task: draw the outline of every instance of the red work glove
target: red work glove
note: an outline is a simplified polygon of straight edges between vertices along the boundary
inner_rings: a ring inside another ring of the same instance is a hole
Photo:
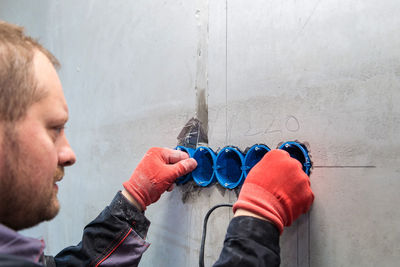
[[[306,213],[309,209],[315,197],[311,191],[309,178],[302,169],[300,162],[295,159],[291,158],[288,152],[281,150],[272,150],[264,156],[262,160],[251,169],[241,189],[238,200],[233,207],[234,212],[239,209],[247,210],[257,215],[265,218],[274,223],[282,234],[284,226],[290,226],[294,220],[298,218],[302,213]]]
[[[196,168],[197,163],[193,158],[189,158],[188,154],[182,151],[165,148],[150,148],[147,152],[133,173],[129,180],[123,183],[124,187],[128,192],[140,205],[143,211],[145,210],[147,206],[157,201],[164,192],[173,186],[173,184],[177,178],[190,172]]]

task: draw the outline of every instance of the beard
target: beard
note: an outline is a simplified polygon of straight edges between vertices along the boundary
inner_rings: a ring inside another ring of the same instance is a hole
[[[43,177],[43,180],[38,181],[32,178],[36,174],[35,162],[30,162],[26,154],[22,150],[18,142],[18,137],[13,127],[6,127],[2,147],[0,153],[2,153],[1,158],[3,161],[3,170],[0,174],[0,222],[9,227],[17,231],[34,226],[43,221],[47,221],[53,219],[58,213],[60,206],[57,197],[57,190],[54,183],[61,180],[64,174],[64,170],[62,166],[55,167],[55,172],[53,177]]]

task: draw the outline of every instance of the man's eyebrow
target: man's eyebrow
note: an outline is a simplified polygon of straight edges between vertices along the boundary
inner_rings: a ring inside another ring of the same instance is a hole
[[[54,117],[49,119],[49,122],[53,124],[65,124],[67,123],[69,118],[67,114],[66,116],[60,116],[57,118]]]

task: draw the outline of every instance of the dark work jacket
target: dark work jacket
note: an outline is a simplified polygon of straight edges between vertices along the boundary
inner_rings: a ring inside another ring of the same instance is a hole
[[[85,227],[83,234],[82,241],[76,246],[67,247],[54,257],[43,256],[44,242],[36,239],[25,237],[10,229],[0,224],[0,267],[17,266],[25,267],[50,266],[137,266],[143,254],[149,246],[145,239],[150,222],[134,207],[119,192],[109,206],[105,208],[99,216]],[[268,222],[251,217],[244,216],[233,218],[228,228],[222,252],[214,267],[257,266],[279,266],[280,261],[279,250],[279,233],[276,227]]]
[[[0,225],[0,266],[19,266],[23,267],[44,266],[137,266],[140,260],[142,255],[149,245],[145,239],[150,222],[145,218],[144,214],[140,212],[126,200],[120,192],[119,192],[108,207],[105,208],[98,217],[86,226],[83,233],[82,241],[76,246],[67,247],[54,257],[43,256],[44,242],[36,239],[25,237],[1,224]]]
[[[240,267],[238,266],[249,267],[257,266],[270,267],[279,266],[280,262],[279,231],[272,223],[252,217],[244,216],[239,216],[232,219],[229,225],[225,239],[223,249],[217,262],[212,266],[217,267]]]

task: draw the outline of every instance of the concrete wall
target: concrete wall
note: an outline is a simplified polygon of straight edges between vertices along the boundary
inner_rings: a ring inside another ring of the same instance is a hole
[[[175,147],[177,135],[188,119],[196,115],[208,119],[210,147],[216,148],[231,144],[244,148],[255,143],[264,143],[274,148],[279,142],[296,139],[309,142],[315,167],[310,178],[316,198],[311,212],[286,230],[281,240],[283,266],[396,266],[400,259],[400,193],[400,158],[400,106],[400,2],[396,0],[332,1],[254,0],[138,1],[29,1],[1,0],[0,5],[0,18],[23,25],[59,58],[62,64],[60,74],[70,111],[67,134],[78,158],[77,163],[68,169],[60,187],[61,212],[57,218],[25,232],[34,237],[42,236],[46,240],[48,253],[55,253],[64,247],[79,242],[83,227],[106,206],[150,146]],[[163,196],[158,203],[149,207],[146,214],[152,222],[148,237],[152,244],[142,259],[141,266],[197,266],[202,220],[207,210],[215,204],[235,201],[236,193],[213,187],[190,193],[187,203],[181,200],[183,190],[179,188]],[[215,211],[210,220],[206,248],[206,265],[210,266],[218,257],[227,225],[232,215],[229,209]],[[205,106],[201,96],[205,92]]]

